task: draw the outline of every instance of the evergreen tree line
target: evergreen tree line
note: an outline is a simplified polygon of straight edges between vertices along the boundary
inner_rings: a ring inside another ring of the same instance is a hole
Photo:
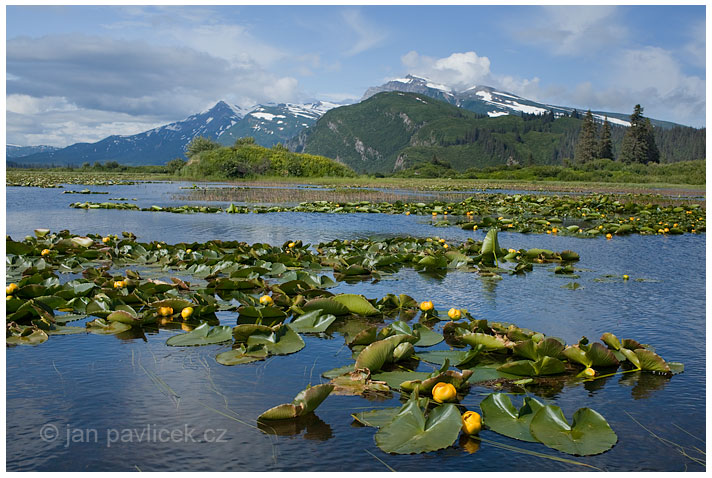
[[[643,107],[636,105],[630,119],[631,127],[612,125],[606,119],[600,127],[595,122],[590,110],[584,115],[576,141],[574,155],[575,163],[582,164],[597,159],[607,159],[616,160],[626,163],[668,163],[702,159],[706,158],[706,130],[680,126],[668,128],[653,127],[649,119],[643,116]]]

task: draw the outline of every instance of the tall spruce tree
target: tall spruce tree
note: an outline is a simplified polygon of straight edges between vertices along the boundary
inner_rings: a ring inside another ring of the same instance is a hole
[[[643,117],[643,109],[639,104],[635,106],[634,111],[630,118],[631,125],[625,133],[621,146],[620,161],[627,163],[631,163],[636,162],[646,164],[649,162],[659,162],[659,151],[655,143],[653,128],[648,118]]]
[[[596,126],[591,112],[589,109],[584,117],[576,146],[574,157],[575,162],[581,164],[589,162],[595,159],[598,154],[598,151],[596,137]]]
[[[611,129],[607,117],[606,117],[604,121],[599,140],[598,147],[598,158],[603,159],[613,159],[613,148],[611,136]]]

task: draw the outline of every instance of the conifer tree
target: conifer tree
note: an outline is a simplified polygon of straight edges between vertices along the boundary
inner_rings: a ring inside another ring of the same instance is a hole
[[[588,110],[583,120],[575,151],[574,158],[575,162],[581,164],[589,162],[595,159],[598,154],[598,151],[596,137],[596,126],[591,111]]]
[[[659,151],[655,143],[653,129],[652,125],[649,120],[642,115],[643,109],[639,104],[635,106],[634,111],[630,118],[631,125],[624,135],[621,147],[620,159],[622,162],[629,163],[637,162],[645,164],[649,162],[659,162]]]
[[[603,159],[613,159],[613,147],[612,143],[611,134],[610,124],[608,121],[607,117],[606,117],[602,128],[599,140],[598,151],[598,158]]]

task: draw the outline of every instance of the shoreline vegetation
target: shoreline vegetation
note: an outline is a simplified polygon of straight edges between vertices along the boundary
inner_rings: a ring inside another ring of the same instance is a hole
[[[59,187],[63,184],[105,185],[128,184],[140,181],[180,181],[201,183],[214,182],[250,187],[261,186],[265,187],[301,184],[333,188],[377,188],[419,191],[457,191],[502,189],[555,192],[579,192],[658,194],[665,196],[705,196],[706,167],[704,159],[667,164],[634,165],[634,169],[645,170],[644,174],[625,171],[626,165],[620,165],[622,173],[608,180],[594,177],[596,172],[589,172],[586,179],[569,173],[580,169],[561,166],[547,166],[486,168],[476,177],[465,178],[456,176],[431,178],[423,177],[379,177],[364,175],[349,177],[318,176],[308,177],[263,175],[240,178],[228,178],[217,176],[183,175],[164,166],[121,166],[107,168],[101,165],[84,168],[58,168],[38,169],[10,168],[6,169],[6,186]],[[568,175],[573,179],[560,179]]]

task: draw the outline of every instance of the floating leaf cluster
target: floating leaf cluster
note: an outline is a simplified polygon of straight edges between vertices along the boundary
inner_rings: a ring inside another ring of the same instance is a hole
[[[631,339],[620,340],[609,332],[593,345],[584,338],[568,347],[562,340],[512,325],[473,318],[467,310],[455,308],[457,319],[441,324],[441,312],[406,295],[389,294],[378,300],[356,294],[328,292],[340,281],[374,279],[408,266],[427,273],[455,270],[483,273],[516,272],[501,267],[509,261],[518,266],[535,262],[567,263],[579,259],[572,251],[508,250],[501,248],[494,228],[482,242],[472,241],[450,247],[438,238],[395,238],[380,240],[330,241],[313,247],[294,240],[279,246],[228,241],[169,244],[162,242],[140,243],[131,232],[116,236],[81,236],[37,228],[35,235],[18,242],[7,237],[7,345],[37,345],[52,336],[76,333],[109,334],[142,334],[145,328],[180,328],[185,332],[171,336],[165,344],[175,347],[219,345],[228,349],[217,354],[216,362],[231,367],[298,352],[307,345],[301,334],[342,335],[354,361],[324,373],[326,383],[306,389],[289,404],[277,405],[259,416],[258,422],[304,419],[330,394],[388,397],[397,392],[410,399],[387,419],[383,413],[356,418],[366,424],[380,423],[375,441],[385,451],[395,453],[421,453],[450,446],[458,437],[461,421],[457,402],[467,395],[472,384],[535,391],[598,380],[615,374],[651,372],[666,377],[682,371],[682,365],[665,361],[650,347]],[[598,448],[557,446],[560,441],[580,434],[581,424],[599,420],[588,412],[577,413],[571,426],[552,409],[544,422],[545,434],[535,433],[538,441],[568,453],[588,454]],[[431,407],[433,392],[444,384],[455,392],[438,400],[448,402]],[[217,313],[236,314],[236,326],[221,325]],[[440,366],[432,372],[414,371],[422,361]],[[445,341],[450,350],[424,350]],[[89,318],[83,327],[71,327],[66,323]],[[160,280],[168,274],[193,277],[193,283],[179,277]],[[59,274],[73,274],[81,277],[61,282]],[[593,367],[594,376],[582,373]]]
[[[669,234],[700,233],[706,231],[706,216],[701,204],[692,203],[675,206],[642,201],[648,198],[632,196],[625,199],[610,195],[596,194],[583,196],[478,194],[457,202],[434,201],[429,203],[410,203],[401,201],[372,203],[368,201],[337,203],[326,201],[315,201],[292,206],[237,206],[233,204],[225,208],[204,205],[200,206],[187,205],[172,207],[152,206],[144,209],[132,203],[92,202],[74,202],[69,207],[87,209],[119,209],[181,213],[226,213],[233,214],[286,212],[337,213],[373,213],[426,215],[431,217],[437,226],[457,225],[467,230],[496,227],[505,230],[523,233],[541,233],[582,237],[636,234]]]

